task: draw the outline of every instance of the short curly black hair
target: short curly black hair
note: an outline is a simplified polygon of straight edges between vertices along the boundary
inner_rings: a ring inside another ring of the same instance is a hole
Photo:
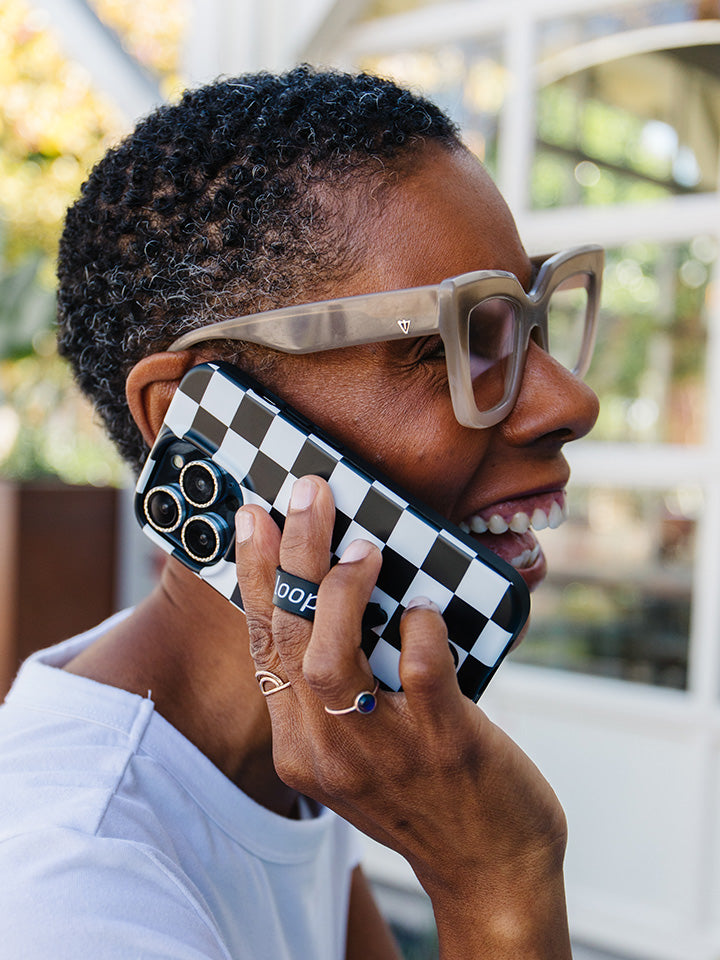
[[[356,224],[348,223],[337,191],[364,179],[386,185],[409,167],[421,146],[432,140],[453,149],[461,145],[456,127],[435,105],[386,80],[372,76],[319,71],[303,65],[282,75],[259,73],[225,80],[185,93],[178,104],[160,107],[96,165],[68,213],[60,244],[58,266],[59,351],[70,360],[81,389],[90,397],[124,458],[137,470],[147,451],[125,401],[125,381],[130,370],[142,357],[165,348],[184,331],[226,317],[301,301],[302,293],[348,274],[353,268]],[[243,365],[256,371],[269,352],[245,344]]]

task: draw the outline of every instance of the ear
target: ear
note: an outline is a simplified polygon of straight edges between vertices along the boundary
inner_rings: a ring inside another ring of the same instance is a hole
[[[151,446],[159,431],[171,400],[184,374],[193,366],[200,362],[198,355],[190,351],[176,352],[165,352],[153,354],[142,359],[132,368],[126,382],[126,395],[130,411],[147,444]]]

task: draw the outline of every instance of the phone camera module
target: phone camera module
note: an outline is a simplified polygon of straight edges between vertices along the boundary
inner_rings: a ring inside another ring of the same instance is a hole
[[[145,516],[152,527],[163,532],[172,532],[182,523],[185,513],[184,506],[178,491],[170,486],[159,486],[150,490],[146,496],[143,504]]]
[[[220,494],[222,476],[218,467],[213,462],[198,460],[186,464],[180,474],[179,481],[182,491],[186,498],[194,507],[207,507],[214,503]]]
[[[188,555],[197,562],[204,563],[209,563],[216,559],[223,549],[226,541],[227,528],[219,517],[211,514],[191,517],[184,524],[181,531],[181,541]]]

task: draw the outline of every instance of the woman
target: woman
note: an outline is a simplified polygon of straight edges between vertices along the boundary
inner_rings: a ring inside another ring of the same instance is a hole
[[[517,747],[459,692],[442,616],[420,596],[402,618],[401,693],[378,692],[372,714],[354,709],[358,693],[373,687],[369,665],[359,650],[360,621],[381,562],[373,544],[357,540],[329,572],[333,498],[323,480],[309,476],[297,482],[282,536],[268,514],[251,505],[238,511],[236,559],[246,618],[172,557],[159,585],[139,608],[26,664],[0,720],[0,768],[12,772],[13,809],[2,811],[7,837],[2,875],[14,874],[3,933],[31,956],[93,954],[110,957],[398,957],[362,873],[349,829],[329,809],[406,857],[433,902],[442,958],[570,957],[562,874],[566,835],[563,813],[546,781]],[[382,341],[296,356],[256,345],[212,341],[205,327],[228,317],[279,306],[432,284],[473,270],[506,271],[528,291],[536,278],[507,208],[487,175],[437,108],[383,81],[299,69],[281,77],[246,77],[197,91],[147,121],[94,171],[67,223],[60,259],[61,345],[127,457],[136,461],[155,438],[181,376],[202,360],[228,357],[419,499],[466,528],[519,568],[531,589],[541,582],[546,566],[526,519],[563,508],[568,471],[561,447],[590,430],[598,410],[593,393],[534,340],[518,344],[518,391],[497,423],[478,430],[457,421],[442,342],[437,336]],[[320,585],[314,625],[272,605],[276,566]],[[474,391],[479,413],[496,405],[492,372]],[[256,671],[269,671],[284,687],[268,697],[255,681]],[[61,793],[38,789],[48,769],[63,770]],[[196,331],[187,349],[166,350],[188,328]],[[45,922],[33,925],[40,904]]]

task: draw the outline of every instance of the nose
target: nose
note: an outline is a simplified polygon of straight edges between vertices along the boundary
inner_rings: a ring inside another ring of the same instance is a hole
[[[532,339],[528,351],[520,391],[513,410],[501,425],[506,441],[514,445],[525,445],[542,442],[547,445],[560,447],[565,443],[586,435],[596,422],[599,410],[598,398],[591,388],[554,359]]]

